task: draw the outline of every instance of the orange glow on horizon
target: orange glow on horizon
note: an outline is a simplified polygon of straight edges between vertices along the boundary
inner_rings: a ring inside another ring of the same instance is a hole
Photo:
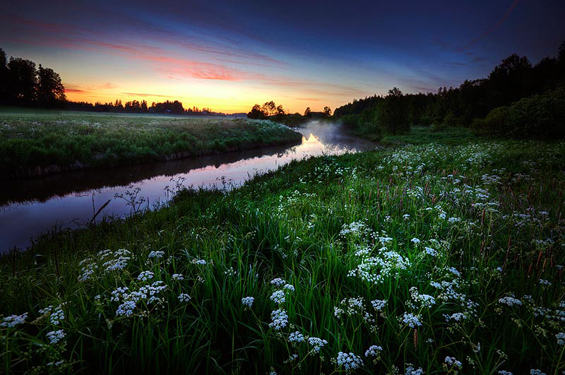
[[[249,112],[255,104],[262,104],[273,99],[277,105],[282,105],[288,113],[298,113],[303,114],[306,108],[310,107],[312,111],[322,111],[324,106],[329,105],[333,109],[344,103],[335,103],[333,107],[317,98],[288,98],[277,100],[275,96],[271,99],[255,99],[244,94],[235,96],[228,98],[224,96],[212,97],[195,97],[183,95],[160,95],[144,94],[142,89],[138,89],[131,93],[120,90],[116,88],[108,89],[84,89],[69,85],[65,91],[67,100],[75,102],[85,102],[95,104],[96,102],[105,103],[113,103],[117,100],[121,100],[122,104],[134,100],[141,101],[145,100],[150,107],[154,103],[177,100],[182,103],[185,109],[196,107],[200,109],[208,108],[215,112],[219,112],[228,114]],[[135,93],[139,90],[139,94]]]

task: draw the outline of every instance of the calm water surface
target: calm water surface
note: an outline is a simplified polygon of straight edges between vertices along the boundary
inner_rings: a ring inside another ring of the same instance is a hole
[[[303,135],[301,144],[294,146],[277,146],[216,155],[189,158],[180,160],[101,170],[80,171],[27,180],[0,182],[0,253],[15,247],[25,249],[33,238],[54,228],[75,228],[86,225],[106,202],[111,201],[95,219],[100,221],[105,215],[122,217],[132,212],[131,206],[127,205],[128,193],[136,193],[136,200],[144,199],[143,208],[154,208],[167,202],[172,197],[168,191],[177,189],[177,185],[209,188],[214,186],[230,188],[239,186],[255,174],[273,170],[294,160],[321,155],[334,155],[373,149],[377,144],[343,134],[339,126],[313,123],[299,130]]]

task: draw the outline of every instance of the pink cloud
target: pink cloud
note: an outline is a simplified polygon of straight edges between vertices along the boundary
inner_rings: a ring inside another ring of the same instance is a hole
[[[80,89],[65,88],[65,93],[86,93],[89,91]]]
[[[24,24],[42,32],[33,32],[33,37],[19,38],[17,42],[26,44],[41,45],[116,55],[133,60],[148,63],[157,72],[162,74],[165,79],[179,79],[190,78],[202,80],[216,80],[232,82],[243,81],[257,82],[262,85],[291,88],[298,90],[304,95],[325,97],[329,95],[335,97],[361,97],[367,93],[353,87],[307,79],[299,79],[273,75],[268,75],[242,70],[219,63],[199,61],[178,56],[175,50],[171,51],[159,46],[149,45],[143,42],[115,41],[115,35],[104,35],[85,28],[75,28],[74,26],[25,20]],[[191,49],[229,58],[232,63],[236,62],[241,59],[239,63],[247,65],[261,65],[283,67],[284,63],[264,55],[246,51],[235,51],[231,49],[220,49],[213,47],[181,40],[179,35],[166,31],[160,30],[161,34],[157,37],[157,41],[161,40],[165,44],[178,46],[180,51]],[[115,85],[106,84],[89,90],[114,89]],[[171,34],[170,38],[166,38],[167,33]],[[150,40],[155,41],[155,36]]]

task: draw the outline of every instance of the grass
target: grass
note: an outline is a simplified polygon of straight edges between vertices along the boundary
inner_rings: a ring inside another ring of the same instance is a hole
[[[475,141],[479,140],[479,137],[472,133],[470,129],[461,127],[448,127],[441,131],[436,132],[432,131],[430,127],[418,126],[412,126],[409,133],[404,135],[388,135],[383,137],[380,141],[383,145],[393,146],[409,144],[417,145],[429,143],[435,143],[448,144],[452,145]]]
[[[223,152],[269,145],[300,142],[301,136],[288,128],[269,121],[258,121],[243,119],[215,118],[195,118],[149,115],[94,114],[74,112],[25,111],[27,112],[0,112],[0,177],[13,178],[44,174],[72,169],[90,168],[102,168],[213,153]]]
[[[278,171],[257,177],[236,191],[181,191],[169,207],[80,230],[44,237],[27,252],[7,254],[0,261],[1,364],[5,373],[209,373],[232,374],[268,373],[289,374],[385,373],[466,374],[529,373],[530,369],[556,375],[565,370],[564,230],[563,211],[565,144],[518,141],[477,141],[449,144],[434,142],[336,157],[321,157],[291,163]],[[250,308],[241,302],[246,296],[255,298]],[[314,338],[325,340],[317,353]],[[59,340],[52,335],[60,330],[65,336]]]

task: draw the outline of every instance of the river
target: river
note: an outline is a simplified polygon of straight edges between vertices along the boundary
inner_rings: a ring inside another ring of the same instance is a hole
[[[135,195],[136,202],[143,201],[139,209],[160,207],[171,198],[175,190],[182,186],[231,188],[239,186],[254,175],[275,169],[292,161],[320,155],[337,155],[349,152],[356,152],[374,149],[377,144],[345,134],[339,125],[335,125],[313,122],[298,130],[303,136],[300,145],[267,147],[207,156],[194,157],[178,160],[99,170],[87,170],[50,175],[38,178],[0,182],[0,253],[16,248],[26,249],[34,237],[57,228],[79,228],[92,220],[98,210],[102,209],[94,221],[107,217],[122,217],[132,213],[132,207],[126,203]]]

